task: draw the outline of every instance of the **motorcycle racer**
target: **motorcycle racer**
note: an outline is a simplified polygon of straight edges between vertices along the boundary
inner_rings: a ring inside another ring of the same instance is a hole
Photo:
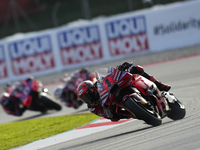
[[[23,104],[24,105],[30,110],[35,111],[39,111],[44,114],[45,113],[47,112],[47,108],[44,106],[40,105],[38,101],[37,100],[39,97],[37,90],[41,83],[34,79],[34,77],[29,77],[24,80],[18,81],[13,84],[13,89],[11,93],[14,97],[19,98]]]
[[[112,121],[117,121],[124,118],[129,118],[131,117],[129,112],[121,109],[121,111],[117,113],[115,111],[116,108],[113,108],[107,109],[102,106],[99,100],[99,94],[97,90],[98,88],[98,84],[99,80],[93,84],[91,81],[85,81],[80,84],[79,85],[77,89],[77,95],[79,98],[81,100],[86,103],[89,109],[89,111],[97,115],[111,120]],[[125,62],[121,65],[117,66],[117,69],[121,71],[127,71],[133,74],[139,74],[150,80],[156,84],[159,90],[164,91],[169,91],[171,87],[168,85],[162,83],[157,80],[152,76],[151,76],[144,71],[143,67],[139,66],[140,65],[134,66],[133,67],[132,63]]]
[[[19,81],[18,81],[14,83],[14,87],[10,82],[6,84],[5,92],[1,94],[0,101],[1,106],[2,106],[5,113],[16,116],[22,116],[22,114],[23,114],[26,109],[27,111],[27,107],[23,105],[19,98],[17,98],[14,94],[13,88],[18,89],[16,90],[20,90],[20,88],[21,86]],[[29,77],[24,80],[26,82],[32,81],[33,79],[33,77]]]
[[[87,68],[83,68],[80,70],[76,71],[72,74],[70,76],[66,75],[64,79],[65,84],[64,85],[63,87],[57,87],[54,92],[54,95],[56,99],[61,101],[62,104],[68,107],[74,107],[76,109],[83,103],[82,101],[78,101],[77,98],[76,91],[77,87],[82,81],[89,80],[93,82],[94,82],[93,80],[95,79],[95,75],[90,72],[89,72]]]
[[[36,87],[37,85],[36,84],[32,84],[32,82],[37,82],[33,77],[29,77],[24,80],[14,82],[13,84],[9,83],[9,87],[8,85],[4,93],[2,93],[0,100],[0,104],[1,104],[4,110],[7,114],[10,114],[16,116],[21,116],[24,112],[26,110],[39,111],[43,113],[46,113],[47,109],[37,104],[38,103],[34,100],[32,100],[33,99],[37,99],[38,97],[38,93],[34,91],[37,87]],[[30,101],[27,99],[32,99]],[[30,85],[32,86],[29,86]]]

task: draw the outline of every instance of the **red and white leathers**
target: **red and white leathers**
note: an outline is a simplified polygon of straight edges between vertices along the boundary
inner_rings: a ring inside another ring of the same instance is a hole
[[[128,112],[125,110],[120,110],[118,107],[118,112],[114,111],[116,110],[116,107],[114,107],[107,109],[103,107],[99,101],[99,95],[97,91],[97,84],[98,80],[94,85],[94,88],[92,90],[94,91],[95,95],[94,97],[95,101],[91,104],[89,104],[87,105],[90,112],[95,114],[101,117],[103,117],[107,119],[110,119],[112,121],[117,121],[124,118],[128,118],[127,119],[131,117],[129,112]]]
[[[126,111],[121,111],[121,113],[117,113],[116,114],[115,109],[114,107],[109,109],[104,108],[101,104],[95,103],[93,104],[88,104],[88,108],[90,112],[95,114],[101,117],[103,117],[107,119],[109,119],[114,122],[124,118],[128,118],[127,119],[131,117],[129,113]]]

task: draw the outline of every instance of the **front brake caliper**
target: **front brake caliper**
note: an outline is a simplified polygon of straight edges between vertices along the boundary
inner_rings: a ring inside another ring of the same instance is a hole
[[[169,103],[174,103],[176,99],[174,96],[174,94],[172,93],[167,92],[163,91],[162,94],[166,99]]]

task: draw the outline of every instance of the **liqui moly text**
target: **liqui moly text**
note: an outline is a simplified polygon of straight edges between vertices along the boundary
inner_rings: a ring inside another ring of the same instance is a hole
[[[16,75],[21,75],[29,73],[33,73],[47,70],[51,69],[55,67],[55,62],[52,49],[50,38],[49,36],[43,36],[39,37],[36,37],[25,39],[18,41],[10,42],[8,46],[9,54],[9,56],[11,60],[11,64],[13,72]]]
[[[144,16],[139,16],[135,17],[131,17],[119,20],[111,21],[107,23],[106,24],[106,30],[108,41],[108,45],[109,51],[111,56],[121,55],[125,55],[138,52],[145,51],[149,50],[149,47],[147,33],[145,18]]]
[[[60,48],[60,53],[63,65],[67,65],[80,63],[98,60],[102,58],[102,45],[100,41],[99,29],[98,26],[88,26],[86,27],[75,28],[68,30],[64,30],[66,31],[59,32],[58,36],[58,40]]]

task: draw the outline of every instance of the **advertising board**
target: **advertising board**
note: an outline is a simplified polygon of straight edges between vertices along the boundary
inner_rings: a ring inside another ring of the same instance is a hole
[[[44,36],[38,36],[29,38],[25,38],[20,40],[16,40],[8,43],[8,50],[10,62],[13,74],[16,76],[18,76],[26,74],[42,72],[47,70],[52,69],[55,67],[55,62],[52,49],[50,36],[46,35],[42,35]]]
[[[7,64],[6,59],[5,53],[3,45],[0,45],[0,80],[7,78],[8,76]]]
[[[59,46],[59,50],[61,59],[64,66],[67,66],[76,64],[80,64],[88,62],[93,62],[97,60],[101,60],[103,57],[102,42],[101,44],[100,36],[99,27],[96,25],[89,26],[91,25],[87,26],[84,26],[68,29],[58,32],[57,36]]]
[[[111,22],[110,20],[105,23],[106,34],[108,42],[108,49],[111,56],[113,57],[121,55],[128,55],[141,52],[144,51],[148,51],[149,49],[149,42],[147,33],[146,20],[145,16],[144,15],[134,16],[130,15],[129,17],[123,18],[123,17],[116,19],[111,19]]]

